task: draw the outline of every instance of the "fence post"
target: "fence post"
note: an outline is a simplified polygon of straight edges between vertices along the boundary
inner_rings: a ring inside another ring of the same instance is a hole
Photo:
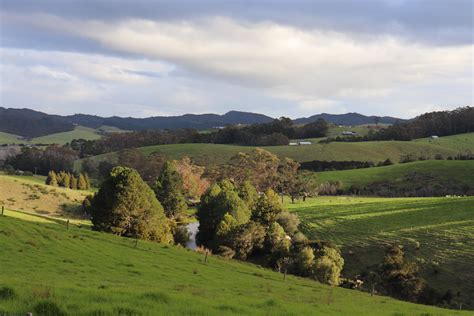
[[[68,231],[69,227],[69,221],[70,223],[69,218],[66,223],[67,229]]]
[[[4,206],[2,206],[2,216],[4,216]]]
[[[207,263],[208,254],[208,250],[206,248],[205,259],[204,263]]]

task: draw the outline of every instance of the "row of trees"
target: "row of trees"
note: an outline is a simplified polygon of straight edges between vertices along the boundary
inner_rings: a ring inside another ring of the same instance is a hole
[[[258,194],[256,189],[248,180],[236,186],[231,180],[223,180],[211,186],[203,196],[198,208],[199,231],[197,235],[197,242],[217,253],[229,258],[236,258],[242,260],[254,260],[279,270],[317,279],[321,282],[338,286],[343,265],[343,260],[338,250],[328,246],[320,247],[315,249],[309,241],[298,229],[299,220],[296,214],[290,213],[284,209],[277,194],[271,188],[262,194]]]
[[[319,119],[316,121],[302,126],[294,125],[291,119],[282,117],[269,123],[256,124],[245,126],[227,126],[221,129],[215,130],[208,133],[202,133],[193,129],[159,130],[148,130],[124,133],[111,133],[98,140],[87,140],[81,139],[73,140],[68,146],[79,154],[81,158],[129,148],[166,144],[187,143],[208,143],[233,144],[259,146],[282,145],[287,145],[290,139],[301,138],[322,137],[326,136],[328,125],[326,121]]]
[[[62,171],[71,172],[73,171],[73,162],[80,157],[77,152],[70,148],[53,145],[43,149],[35,147],[23,147],[20,154],[8,157],[4,164],[13,166],[17,170],[29,171],[36,174],[44,175],[48,175],[49,171],[53,171],[58,172]]]
[[[442,111],[426,113],[404,123],[397,123],[382,129],[375,133],[370,133],[366,136],[339,137],[324,141],[362,141],[385,140],[393,140],[408,141],[413,139],[429,137],[434,135],[441,136],[445,136],[471,132],[474,131],[474,107],[469,106],[462,107],[452,111]]]
[[[68,188],[76,190],[89,190],[91,186],[89,176],[85,173],[79,173],[79,175],[76,175],[73,173],[62,171],[58,173],[54,172],[55,171],[50,171],[45,181],[46,184],[51,186],[62,187]]]

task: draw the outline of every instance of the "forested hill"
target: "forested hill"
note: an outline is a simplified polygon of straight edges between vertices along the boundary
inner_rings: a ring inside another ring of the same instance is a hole
[[[234,111],[222,115],[214,114],[188,114],[177,116],[140,118],[122,117],[105,117],[83,114],[78,114],[67,116],[52,115],[28,109],[13,109],[0,107],[0,131],[29,138],[36,137],[73,130],[75,124],[93,128],[97,128],[104,125],[116,127],[125,130],[136,131],[150,129],[169,129],[188,128],[200,130],[229,125],[244,124],[258,124],[271,122],[273,118],[262,114]],[[376,119],[374,116],[366,116],[356,113],[348,113],[339,115],[325,114],[314,115],[308,118],[300,118],[292,121],[296,124],[307,124],[322,118],[328,122],[340,125],[357,125],[374,123]],[[390,117],[381,117],[377,122],[391,124],[403,120]]]
[[[339,125],[355,125],[372,124],[376,122],[384,124],[393,124],[399,122],[403,122],[407,120],[386,116],[381,117],[375,116],[367,116],[357,113],[335,114],[331,114],[323,113],[304,118],[299,118],[294,120],[294,124],[305,124],[316,121],[318,119],[324,119],[325,121]]]
[[[27,109],[8,109],[0,107],[0,132],[3,132],[29,138],[37,137],[55,133],[70,131],[74,129],[74,124],[61,116],[51,115],[36,111]]]

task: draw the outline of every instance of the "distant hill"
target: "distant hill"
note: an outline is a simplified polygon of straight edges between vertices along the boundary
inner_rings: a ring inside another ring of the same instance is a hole
[[[296,124],[305,124],[313,122],[320,118],[324,119],[328,122],[333,123],[339,125],[353,125],[374,124],[376,116],[367,116],[357,113],[335,114],[331,114],[323,113],[304,118],[295,119],[294,122]],[[393,124],[397,122],[403,122],[407,120],[386,116],[382,117],[379,117],[379,123],[384,124]]]
[[[271,122],[274,118],[261,114],[236,111],[230,111],[223,115],[213,114],[187,114],[180,116],[160,116],[145,118],[119,117],[105,117],[83,114],[77,114],[66,116],[52,115],[28,109],[13,109],[0,107],[0,132],[12,134],[28,138],[38,137],[58,133],[72,131],[75,125],[83,126],[96,129],[102,126],[110,126],[125,130],[165,129],[188,128],[201,130],[216,127],[228,125],[266,123]],[[294,119],[295,124],[304,124],[316,121],[319,117],[338,125],[358,125],[374,123],[375,116],[367,116],[356,113],[350,113],[337,115],[324,113],[305,118]],[[379,123],[390,124],[403,120],[391,117],[381,117]]]
[[[8,109],[0,107],[0,132],[12,134],[29,138],[37,137],[55,133],[71,131],[74,129],[73,123],[60,116],[55,115],[51,115],[36,111],[27,109]]]
[[[28,109],[8,109],[0,107],[0,132],[31,138],[64,132],[72,131],[75,124],[92,128],[97,128],[105,125],[116,127],[123,130],[166,129],[186,128],[201,129],[206,129],[221,126],[239,124],[247,124],[266,123],[274,120],[271,117],[260,114],[244,112],[231,111],[223,115],[211,114],[187,114],[179,116],[139,118],[108,117],[104,117],[82,114],[78,114],[67,116],[51,115]]]

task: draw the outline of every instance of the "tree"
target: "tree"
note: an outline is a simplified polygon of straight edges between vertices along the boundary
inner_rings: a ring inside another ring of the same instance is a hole
[[[343,270],[344,261],[339,251],[335,248],[325,246],[318,251],[318,255],[315,261],[314,266],[314,275],[316,279],[322,283],[336,286],[340,284],[341,278],[340,280],[342,268]]]
[[[72,174],[70,176],[70,188],[74,190],[77,190],[78,181],[76,177]]]
[[[298,275],[305,276],[311,276],[313,272],[314,260],[315,257],[314,252],[312,248],[308,246],[307,246],[300,250],[297,254],[296,254],[294,259],[295,271]]]
[[[245,180],[238,188],[238,193],[240,198],[246,203],[250,210],[254,208],[259,196],[257,191],[255,187],[253,186],[249,180]]]
[[[181,176],[183,183],[183,189],[186,196],[191,199],[199,200],[203,193],[207,190],[210,185],[209,180],[204,177],[205,168],[194,164],[189,157],[183,157],[181,160],[175,161],[177,171],[178,171]]]
[[[154,193],[142,179],[136,170],[123,167],[115,167],[103,183],[98,192],[94,197],[91,203],[90,210],[94,230],[110,232],[118,235],[168,243],[173,240],[163,208],[160,203],[156,198]]]
[[[177,171],[175,165],[171,162],[167,161],[158,179],[155,184],[154,189],[157,198],[161,203],[164,209],[166,217],[181,221],[187,208],[186,202],[183,195],[183,185],[181,177]]]
[[[198,207],[197,216],[200,224],[197,239],[198,243],[202,244],[209,247],[215,236],[216,230],[218,225],[227,213],[233,217],[238,225],[246,224],[249,221],[251,212],[247,205],[239,196],[236,188],[232,182],[228,180],[224,180],[211,186],[202,197],[201,202]]]
[[[77,183],[77,189],[82,190],[87,190],[87,183],[85,178],[83,174],[81,174],[83,173],[79,174],[79,177]]]
[[[278,177],[279,175],[278,184],[278,189],[281,195],[283,201],[283,195],[290,195],[294,200],[294,196],[290,194],[294,192],[297,184],[297,172],[300,165],[292,159],[286,158],[282,162],[278,167]]]
[[[230,248],[234,250],[235,257],[241,260],[245,260],[255,251],[261,250],[264,246],[265,236],[265,228],[258,223],[251,221],[246,224],[240,226],[232,231],[232,235],[229,239],[229,244]]]
[[[49,171],[46,181],[46,184],[49,185],[54,186],[58,186],[58,180],[55,172],[53,171]]]
[[[280,213],[284,211],[283,205],[281,203],[279,198],[276,193],[272,190],[268,190],[265,194],[261,195],[258,199],[252,214],[252,220],[259,222],[263,225],[268,227],[272,223],[276,221]]]
[[[405,259],[405,255],[402,247],[398,245],[392,245],[387,250],[386,254],[380,267],[381,276],[383,284],[388,293],[393,296],[409,300],[415,302],[418,300],[426,285],[426,282],[422,279],[417,277],[418,267],[414,262],[410,262]]]
[[[62,171],[61,171],[59,175],[60,177],[60,186],[67,188],[70,188],[70,174],[66,172]]]

